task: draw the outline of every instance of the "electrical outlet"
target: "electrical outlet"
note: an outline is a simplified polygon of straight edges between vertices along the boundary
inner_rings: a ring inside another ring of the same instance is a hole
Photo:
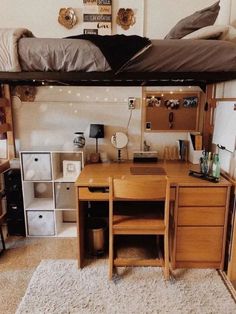
[[[135,109],[135,103],[136,99],[133,97],[129,97],[128,100],[128,108],[129,110],[134,109]]]

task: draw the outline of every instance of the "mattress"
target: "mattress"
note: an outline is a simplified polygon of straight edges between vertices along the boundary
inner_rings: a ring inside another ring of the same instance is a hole
[[[189,40],[152,40],[152,46],[137,57],[130,61],[126,66],[121,69],[125,72],[221,72],[236,71],[236,44],[231,42],[216,40]],[[77,39],[20,38],[18,45],[18,51],[20,64],[23,71],[55,71],[70,72],[74,71],[95,72],[103,72],[111,70],[111,69],[105,57],[97,46],[87,40]]]
[[[0,75],[0,83],[39,85],[44,81],[57,84],[77,85],[116,86],[139,86],[182,85],[197,85],[204,89],[209,84],[236,79],[236,44],[227,41],[217,40],[195,40],[191,39],[171,40],[151,40],[152,46],[141,50],[132,57],[128,57],[125,49],[121,49],[126,57],[128,61],[118,69],[112,67],[108,60],[115,48],[113,45],[106,56],[103,54],[96,44],[88,40],[73,38],[62,39],[32,38],[24,37],[19,39],[17,53],[19,57],[21,72],[14,70],[1,70]]]

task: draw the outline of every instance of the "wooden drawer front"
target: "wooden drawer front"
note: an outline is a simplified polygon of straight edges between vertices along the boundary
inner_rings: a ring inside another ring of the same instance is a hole
[[[22,153],[22,157],[23,171],[24,180],[40,180],[44,181],[50,180],[52,179],[51,170],[50,154],[48,153]]]
[[[225,206],[226,202],[227,192],[227,188],[225,187],[198,187],[192,188],[189,187],[179,188],[179,206]]]
[[[78,192],[79,200],[98,200],[96,201],[103,200],[109,200],[109,193],[107,192],[102,192],[104,191],[97,189],[99,188],[94,189],[93,191],[86,187],[80,187],[79,189],[78,187]]]
[[[179,207],[178,210],[178,225],[196,225],[194,226],[200,225],[204,226],[205,225],[212,226],[216,225],[221,226],[223,226],[225,221],[225,207]]]
[[[177,230],[176,255],[176,261],[181,261],[204,262],[220,262],[222,257],[223,227],[178,227]]]

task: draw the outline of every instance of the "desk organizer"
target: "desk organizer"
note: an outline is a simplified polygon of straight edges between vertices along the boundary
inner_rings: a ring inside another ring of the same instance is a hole
[[[189,175],[192,176],[205,180],[216,183],[220,181],[220,179],[203,173],[191,170],[189,170]]]

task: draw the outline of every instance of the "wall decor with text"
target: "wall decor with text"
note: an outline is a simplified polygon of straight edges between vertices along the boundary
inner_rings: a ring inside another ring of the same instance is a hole
[[[83,0],[84,7],[83,14],[83,30],[84,34],[90,34],[107,35],[111,35],[112,25],[112,0]]]

